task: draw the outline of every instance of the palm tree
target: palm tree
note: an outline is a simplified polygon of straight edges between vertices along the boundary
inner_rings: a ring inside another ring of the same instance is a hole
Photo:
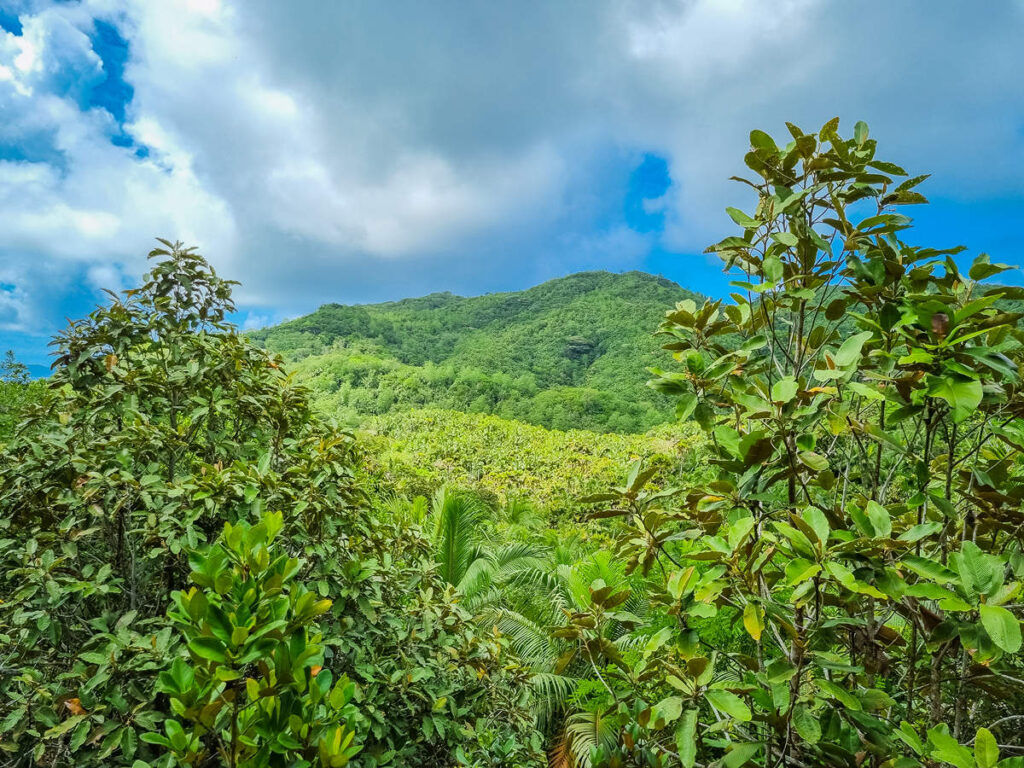
[[[433,520],[431,538],[440,575],[462,595],[465,602],[470,608],[497,598],[496,590],[524,569],[539,567],[542,561],[539,550],[533,545],[521,541],[494,547],[485,534],[489,509],[475,495],[442,487],[434,495],[431,514]]]
[[[598,678],[592,664],[576,653],[576,646],[553,637],[552,631],[566,625],[568,614],[587,610],[591,604],[591,589],[599,585],[610,585],[617,590],[629,586],[632,594],[621,609],[641,616],[648,611],[646,593],[639,579],[627,579],[624,567],[605,549],[583,555],[567,548],[555,547],[544,561],[507,571],[495,591],[500,597],[481,606],[480,621],[494,624],[508,640],[513,651],[534,669],[532,682],[537,708],[538,726],[551,735],[550,765],[568,768],[589,768],[591,747],[609,747],[616,739],[616,719],[607,717],[605,706],[589,705],[578,696]],[[606,631],[609,638],[623,653],[641,640],[624,624],[610,622]]]
[[[597,584],[620,588],[632,586],[631,596],[621,609],[642,616],[647,610],[645,591],[637,578],[628,579],[623,563],[617,562],[609,551],[581,552],[578,547],[563,546],[545,547],[520,541],[502,543],[494,539],[490,510],[476,495],[443,487],[434,494],[428,518],[423,522],[432,543],[440,576],[458,592],[464,604],[476,613],[479,624],[497,627],[516,655],[534,671],[531,679],[539,727],[551,736],[550,765],[568,768],[589,768],[591,748],[613,744],[617,732],[615,717],[608,717],[604,705],[595,706],[577,698],[581,690],[598,679],[592,664],[574,652],[575,646],[553,636],[552,631],[566,625],[568,615],[591,607],[591,589]],[[639,640],[627,626],[610,621],[606,636],[623,652]],[[526,516],[527,507],[514,504],[501,511],[503,518]],[[423,505],[417,510],[402,510],[402,515],[423,517]]]
[[[449,584],[460,590],[469,581],[475,580],[482,567],[479,563],[487,558],[486,552],[479,542],[480,530],[485,519],[485,508],[475,496],[441,487],[434,495],[432,506],[432,541],[440,575]]]

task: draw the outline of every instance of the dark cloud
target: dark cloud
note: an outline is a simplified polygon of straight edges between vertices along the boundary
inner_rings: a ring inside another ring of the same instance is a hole
[[[259,2],[87,0],[76,5],[35,2],[20,9],[21,35],[0,32],[0,103],[9,119],[0,168],[0,219],[10,242],[0,248],[0,270],[23,258],[68,263],[91,279],[139,273],[150,236],[162,234],[198,242],[225,272],[245,282],[241,300],[262,319],[308,310],[322,301],[367,301],[446,289],[465,293],[514,288],[573,269],[677,265],[677,280],[707,273],[704,257],[693,255],[728,225],[721,208],[744,195],[726,180],[738,171],[750,127],[782,132],[785,119],[813,128],[833,116],[869,122],[889,159],[936,174],[927,191],[959,210],[1014,210],[1024,195],[1024,95],[1017,82],[1023,63],[1024,6],[1020,3],[966,4],[954,1],[835,3],[818,0],[684,0],[527,3],[461,2]],[[654,198],[637,197],[630,178],[647,156],[663,160],[670,185]],[[33,324],[59,299],[52,285],[18,285]],[[99,49],[104,28],[128,43],[124,63]],[[108,99],[82,106],[75,82],[102,82]]]

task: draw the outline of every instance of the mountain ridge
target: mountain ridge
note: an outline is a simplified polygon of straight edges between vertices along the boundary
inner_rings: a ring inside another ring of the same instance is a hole
[[[680,300],[701,297],[666,278],[637,271],[621,273],[589,271],[556,278],[524,290],[465,297],[446,292],[374,304],[326,304],[307,315],[249,335],[292,362],[299,378],[310,386],[320,407],[352,421],[403,407],[437,406],[470,412],[492,413],[550,427],[623,432],[643,431],[671,417],[667,400],[646,387],[647,368],[669,362],[654,334],[663,314]]]
[[[395,307],[431,299],[450,299],[459,300],[520,294],[567,282],[573,282],[593,276],[635,277],[670,287],[686,289],[669,278],[640,270],[630,270],[619,272],[608,270],[584,270],[548,279],[526,288],[503,291],[488,291],[478,294],[464,295],[448,291],[435,291],[424,295],[377,302],[357,302],[346,304],[331,301],[317,308],[330,307]],[[292,318],[276,325],[259,329],[259,331],[285,324],[299,318]]]

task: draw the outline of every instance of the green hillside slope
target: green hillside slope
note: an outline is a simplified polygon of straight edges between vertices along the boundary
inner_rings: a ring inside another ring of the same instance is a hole
[[[642,273],[586,272],[554,280],[527,290],[465,298],[446,293],[373,305],[326,305],[310,315],[252,334],[253,338],[292,361],[298,377],[312,388],[317,406],[353,422],[401,408],[431,406],[473,412],[490,413],[559,429],[577,428],[621,432],[640,432],[666,420],[671,413],[667,399],[646,387],[647,368],[667,362],[653,333],[666,310],[682,299],[697,296],[666,279]]]
[[[428,496],[444,484],[471,489],[480,496],[499,505],[522,499],[551,515],[562,516],[581,509],[579,498],[622,484],[632,462],[642,460],[645,466],[658,469],[651,482],[658,487],[675,484],[702,471],[700,457],[704,440],[694,425],[663,425],[640,435],[598,434],[580,430],[559,431],[485,415],[426,409],[401,412],[371,419],[359,435],[365,450],[367,466],[376,486],[403,497]]]

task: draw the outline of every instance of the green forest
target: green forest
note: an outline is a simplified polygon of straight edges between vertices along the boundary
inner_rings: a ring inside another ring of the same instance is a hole
[[[561,430],[579,428],[604,432],[638,433],[669,420],[673,409],[670,399],[645,385],[648,368],[672,361],[652,334],[667,306],[700,297],[667,280],[642,273],[589,272],[557,279],[525,291],[465,298],[442,294],[383,304],[355,306],[328,305],[307,316],[250,335],[254,341],[284,356],[309,389],[312,402],[324,413],[355,426],[367,415],[379,415],[428,405],[472,413],[486,413]]]
[[[784,139],[753,130],[737,187],[734,229],[711,247],[732,281],[729,296],[707,298],[651,274],[586,272],[521,291],[466,298],[443,294],[376,305],[328,305],[307,316],[246,335],[231,323],[233,287],[192,247],[161,239],[142,281],[56,335],[52,374],[37,381],[9,354],[0,367],[0,767],[245,768],[528,768],[1024,768],[1024,596],[1024,365],[1023,290],[1005,285],[1010,267],[959,247],[919,245],[906,207],[928,203],[916,188],[925,178],[882,159],[864,122],[843,134],[836,118],[810,134],[791,124]]]

